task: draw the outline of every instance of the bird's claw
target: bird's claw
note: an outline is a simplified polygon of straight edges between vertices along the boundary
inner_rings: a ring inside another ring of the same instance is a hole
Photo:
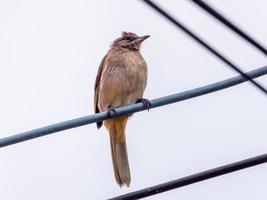
[[[150,101],[148,99],[144,98],[139,98],[141,99],[138,99],[137,103],[142,102],[145,107],[145,109],[146,107],[149,112],[149,110],[152,106]]]
[[[116,113],[116,110],[113,108],[109,106],[107,108],[107,113],[110,118],[112,114],[112,113]]]

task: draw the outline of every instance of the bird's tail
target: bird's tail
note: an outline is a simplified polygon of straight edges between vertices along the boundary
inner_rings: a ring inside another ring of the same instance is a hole
[[[123,117],[114,118],[110,120],[105,121],[106,127],[108,128],[110,135],[111,153],[114,173],[117,183],[121,186],[125,185],[129,187],[131,180],[130,169],[128,161],[127,150],[125,131],[125,129],[128,117],[123,116]]]

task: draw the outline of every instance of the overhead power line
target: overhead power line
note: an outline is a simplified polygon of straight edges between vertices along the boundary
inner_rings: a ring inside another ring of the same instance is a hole
[[[117,112],[112,112],[110,117],[106,112],[97,113],[96,114],[74,119],[58,123],[40,128],[18,134],[4,138],[0,139],[0,147],[3,147],[40,137],[61,131],[101,121],[111,118],[145,110],[147,109],[142,103],[138,103],[114,109]],[[221,90],[247,81],[247,79],[243,76],[237,76],[232,78],[217,82],[190,90],[159,98],[150,101],[151,103],[151,109],[173,103],[185,100],[207,94],[213,92]],[[259,77],[263,75],[267,74],[267,66],[265,66],[249,72],[245,75],[251,79]]]
[[[234,70],[240,74],[248,80],[255,86],[260,90],[266,95],[267,95],[267,89],[257,82],[251,79],[238,67],[231,61],[224,56],[212,47],[206,42],[190,30],[184,25],[169,14],[159,6],[150,0],[141,0],[144,2],[160,14],[170,22],[180,29],[189,36],[204,47],[210,52],[218,58],[229,66]]]
[[[246,33],[242,30],[236,25],[220,13],[208,4],[201,0],[190,0],[194,3],[201,8],[207,12],[223,24],[229,28],[241,37],[247,41],[252,45],[262,52],[266,57],[267,55],[267,49],[262,45]]]
[[[144,198],[150,196],[185,186],[202,181],[216,177],[240,170],[257,165],[262,164],[267,162],[267,154],[264,154],[259,156],[240,161],[212,169],[188,176],[178,179],[161,184],[150,187],[136,191],[116,197],[109,199],[110,200],[132,200]]]

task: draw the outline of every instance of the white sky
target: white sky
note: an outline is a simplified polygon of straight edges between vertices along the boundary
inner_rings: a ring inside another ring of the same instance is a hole
[[[1,93],[0,108],[0,133],[3,137],[43,126],[93,113],[93,86],[98,66],[113,40],[120,35],[121,31],[131,31],[141,35],[150,33],[151,37],[143,45],[142,53],[148,64],[149,76],[145,97],[152,99],[173,93],[183,91],[237,75],[198,45],[159,16],[140,1],[106,0],[97,1],[79,0],[0,0],[0,89]],[[104,199],[195,173],[204,170],[265,153],[267,152],[266,113],[266,97],[251,85],[247,83],[223,91],[145,112],[135,114],[128,124],[127,131],[128,150],[132,176],[132,187],[120,189],[115,182],[113,175],[108,134],[104,128],[97,132],[94,124],[70,130],[0,149],[0,187],[1,199],[12,200],[54,200],[58,199],[73,200]],[[265,65],[267,59],[260,53],[186,0],[157,0],[160,4],[202,36],[246,71]],[[266,199],[267,169],[265,164],[148,198],[149,199],[194,199],[216,200],[228,199]],[[267,46],[266,8],[267,2],[263,0],[247,1],[216,0],[211,3],[219,10],[224,13],[241,27]],[[267,76],[257,79],[267,87]]]

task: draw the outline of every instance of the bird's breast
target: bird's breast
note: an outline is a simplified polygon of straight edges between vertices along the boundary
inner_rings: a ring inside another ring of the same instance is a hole
[[[124,75],[126,79],[125,81],[130,83],[130,88],[133,87],[142,87],[143,84],[146,84],[147,76],[147,66],[144,59],[143,59],[141,55],[131,54],[127,56],[126,55],[124,62]]]
[[[124,64],[127,70],[131,72],[137,73],[141,70],[146,71],[146,65],[145,61],[141,55],[137,54],[129,53],[124,56]]]
[[[134,53],[125,53],[117,55],[114,53],[112,57],[107,60],[105,68],[102,75],[100,89],[100,101],[105,103],[100,107],[105,107],[109,105],[116,107],[130,104],[135,102],[139,99],[143,97],[144,90],[146,86],[147,80],[147,66],[144,60],[140,54]]]

